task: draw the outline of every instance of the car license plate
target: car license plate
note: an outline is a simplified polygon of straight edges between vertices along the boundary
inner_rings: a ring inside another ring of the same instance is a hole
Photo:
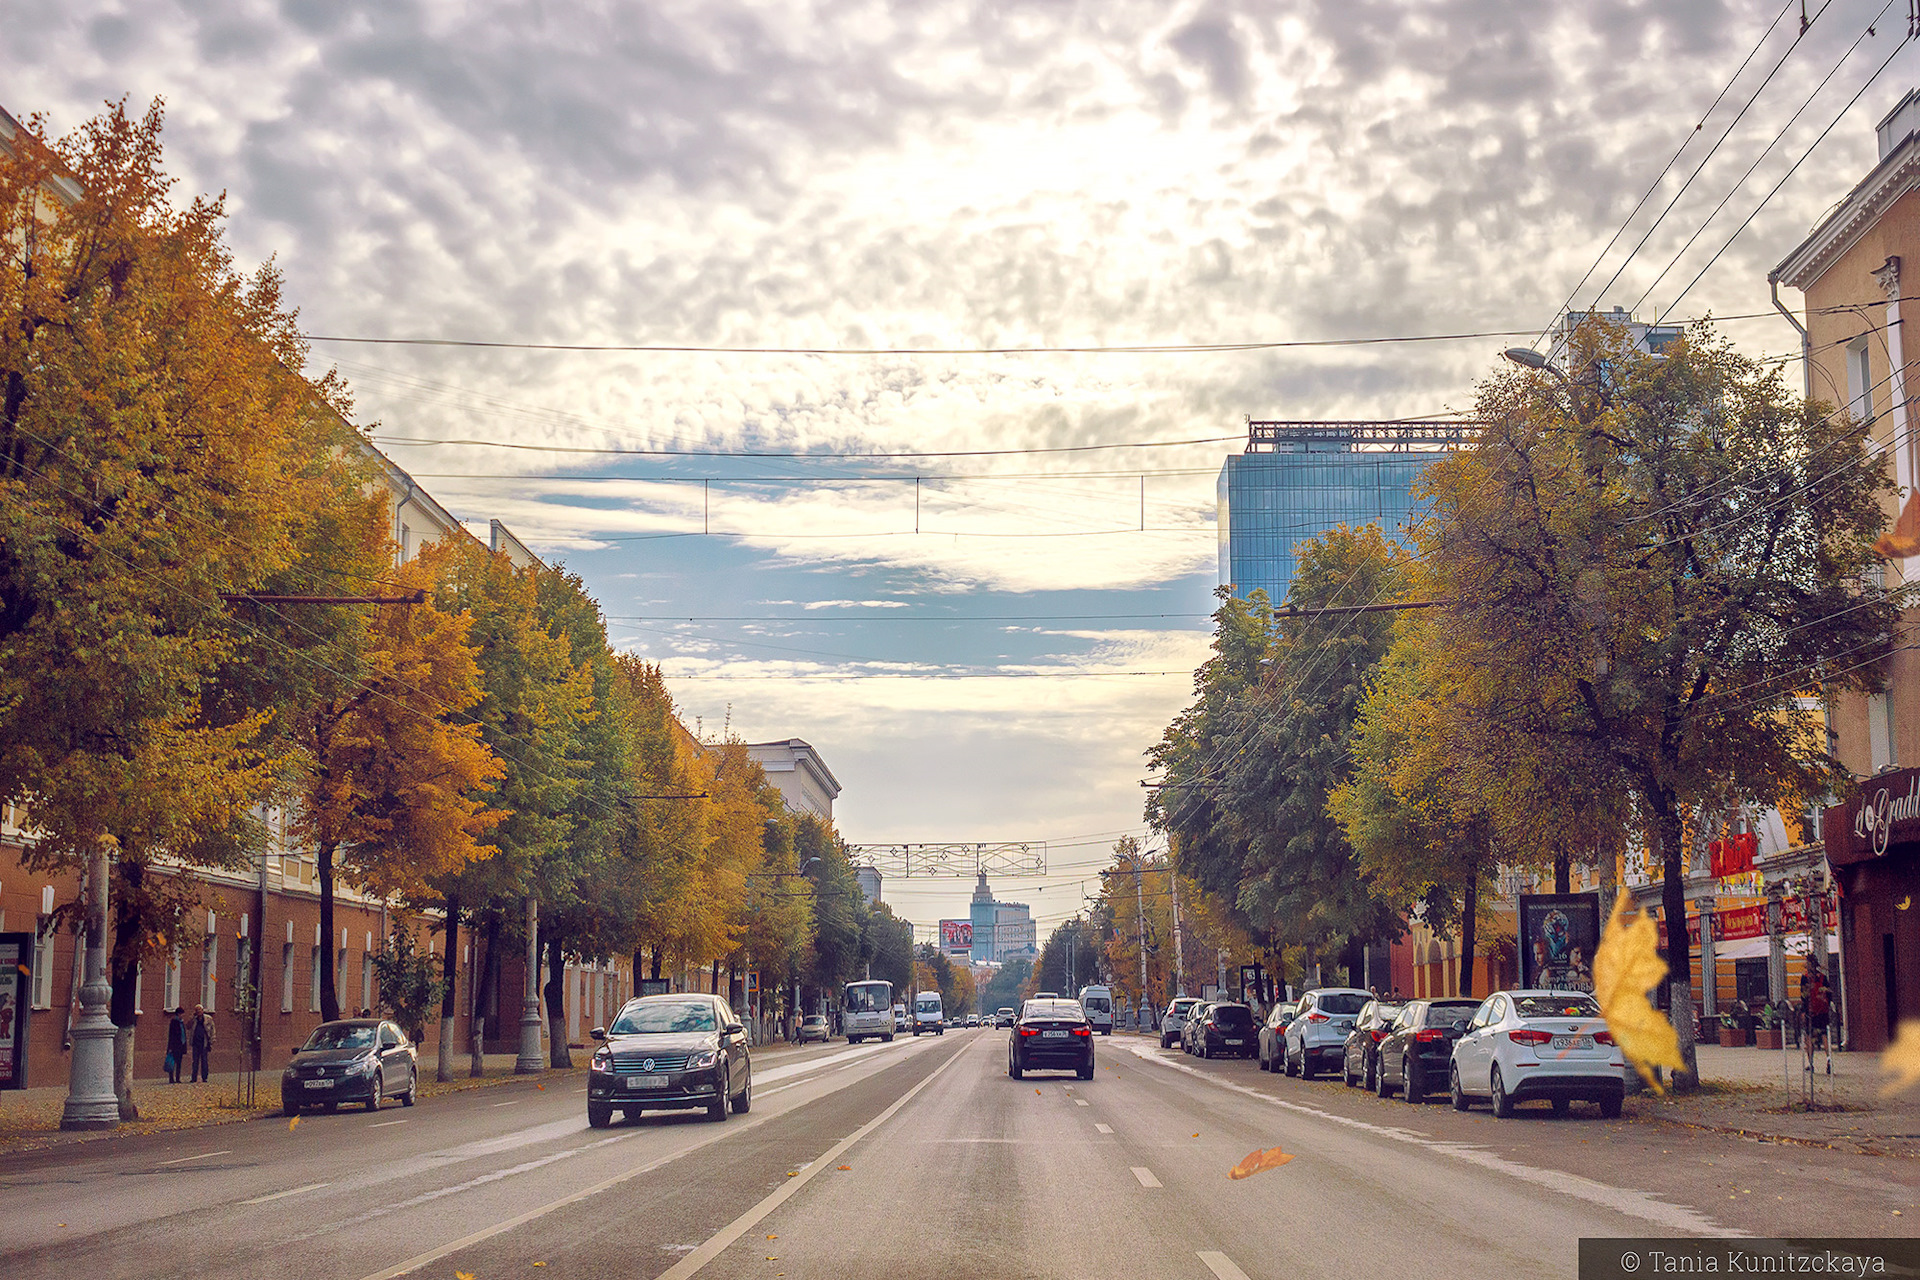
[[[1065,1030],[1051,1029],[1042,1031],[1043,1038],[1057,1038],[1064,1039],[1069,1036],[1069,1032]]]
[[[1240,1046],[1244,1044],[1244,1039],[1239,1039],[1229,1038],[1224,1041],[1225,1045],[1236,1046]]]
[[[1588,1049],[1592,1048],[1594,1043],[1593,1038],[1587,1035],[1575,1035],[1571,1036],[1557,1036],[1552,1039],[1552,1047],[1559,1050]]]
[[[309,1079],[304,1082],[304,1087],[308,1089],[330,1089],[334,1087],[335,1081],[328,1079]]]
[[[631,1076],[626,1079],[626,1088],[631,1089],[664,1089],[668,1083],[668,1077],[663,1074]]]

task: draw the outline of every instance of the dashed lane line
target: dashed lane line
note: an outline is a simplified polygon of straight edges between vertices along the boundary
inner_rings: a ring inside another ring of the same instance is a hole
[[[1156,1189],[1163,1187],[1161,1183],[1149,1168],[1135,1166],[1130,1168],[1132,1173],[1143,1188]]]
[[[1248,1276],[1229,1258],[1223,1253],[1216,1251],[1199,1251],[1197,1255],[1203,1264],[1220,1280],[1249,1280]]]
[[[1075,1098],[1074,1100],[1075,1104],[1083,1107],[1091,1105],[1084,1099]]]
[[[329,1186],[330,1182],[319,1182],[298,1187],[241,1201],[240,1204],[248,1206],[259,1205],[316,1190]]]
[[[230,1149],[200,1153],[196,1155],[160,1162],[157,1167],[165,1167],[192,1162],[232,1153]]]
[[[1103,1134],[1112,1135],[1114,1131],[1111,1126],[1104,1123],[1096,1123],[1095,1127],[1097,1131]]]
[[[403,1119],[375,1123],[365,1126],[369,1128],[386,1127],[408,1123]]]

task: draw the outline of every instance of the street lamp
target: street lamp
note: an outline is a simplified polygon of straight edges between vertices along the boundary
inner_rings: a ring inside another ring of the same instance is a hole
[[[1535,370],[1551,370],[1558,373],[1550,363],[1547,358],[1531,348],[1525,347],[1509,347],[1502,352],[1504,358],[1516,364]]]

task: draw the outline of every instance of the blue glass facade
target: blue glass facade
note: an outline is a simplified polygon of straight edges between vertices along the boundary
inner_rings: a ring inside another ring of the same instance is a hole
[[[1219,581],[1231,584],[1235,595],[1244,599],[1258,587],[1277,603],[1284,599],[1296,568],[1295,545],[1342,525],[1355,527],[1376,523],[1390,536],[1402,538],[1414,501],[1413,489],[1427,465],[1441,454],[1431,450],[1371,451],[1323,445],[1310,451],[1304,443],[1294,451],[1260,452],[1229,456],[1217,484]]]

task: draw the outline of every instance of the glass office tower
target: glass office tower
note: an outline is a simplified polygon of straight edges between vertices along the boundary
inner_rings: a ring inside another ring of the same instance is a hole
[[[1227,458],[1217,485],[1220,580],[1242,599],[1261,588],[1275,604],[1284,600],[1296,567],[1295,545],[1339,526],[1379,525],[1388,536],[1402,539],[1415,502],[1413,491],[1427,465],[1438,455],[1469,440],[1472,423],[1388,422],[1250,422],[1245,453]]]

